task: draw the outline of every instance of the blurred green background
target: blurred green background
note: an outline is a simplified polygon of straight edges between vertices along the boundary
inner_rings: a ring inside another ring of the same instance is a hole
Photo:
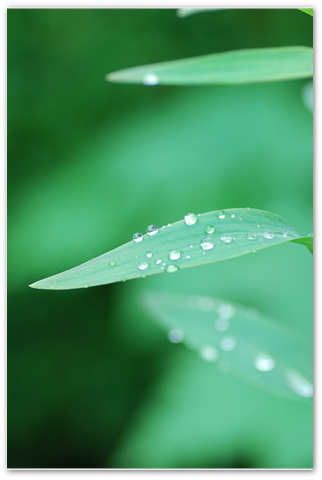
[[[312,257],[301,245],[287,244],[228,261],[164,275],[83,290],[67,291],[39,291],[28,288],[30,283],[79,264],[130,240],[135,231],[144,231],[148,224],[162,225],[181,219],[189,210],[198,213],[224,208],[249,207],[268,210],[285,217],[303,236],[312,231],[312,114],[303,104],[302,92],[308,80],[233,87],[153,87],[107,84],[104,75],[125,67],[235,49],[295,45],[312,46],[312,18],[295,9],[227,10],[178,19],[174,9],[8,9],[8,51],[8,365],[8,468],[312,468],[312,408],[306,404],[282,399],[217,370],[180,345],[169,344],[165,333],[145,314],[137,299],[143,289],[212,295],[256,307],[311,342],[312,334]]]

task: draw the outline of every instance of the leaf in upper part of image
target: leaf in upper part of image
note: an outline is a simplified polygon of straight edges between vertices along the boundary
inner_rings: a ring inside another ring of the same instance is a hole
[[[243,84],[278,81],[312,77],[313,73],[313,48],[300,46],[283,47],[238,50],[164,62],[125,69],[110,73],[106,77],[107,81],[119,83],[140,83],[148,86],[165,85],[206,85]]]
[[[106,284],[163,273],[174,273],[182,269],[193,267],[236,257],[290,241],[303,243],[310,248],[313,241],[313,237],[302,237],[281,217],[272,213],[248,208],[237,208],[210,212],[203,214],[188,213],[182,220],[160,227],[153,225],[148,226],[145,234],[135,233],[131,241],[115,249],[76,267],[32,284],[31,288],[46,289],[73,289]]]
[[[254,309],[208,296],[188,295],[148,291],[142,295],[141,302],[154,320],[167,330],[169,340],[174,343],[184,343],[206,361],[215,363],[220,371],[233,373],[249,381],[257,386],[265,388],[276,394],[295,399],[311,399],[313,394],[312,379],[312,359],[309,351],[294,334],[282,328],[278,324]]]

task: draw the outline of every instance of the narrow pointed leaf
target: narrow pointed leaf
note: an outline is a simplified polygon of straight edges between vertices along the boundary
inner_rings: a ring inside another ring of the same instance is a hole
[[[142,303],[155,321],[168,331],[168,339],[174,343],[178,343],[182,341],[205,360],[212,363],[222,371],[235,374],[259,387],[265,388],[273,393],[298,400],[311,400],[313,391],[312,382],[312,362],[310,350],[292,333],[282,328],[275,322],[255,310],[215,298],[192,295],[173,294],[148,291],[143,294]]]
[[[301,238],[299,234],[282,218],[274,214],[260,210],[241,208],[210,212],[200,215],[188,214],[184,219],[160,229],[151,235],[147,234],[143,235],[140,242],[131,241],[113,250],[76,267],[32,284],[31,287],[42,289],[70,289],[107,284],[125,280],[163,273],[172,273],[178,270],[219,261],[250,253],[275,245]]]
[[[198,85],[231,84],[241,84],[287,80],[309,77],[313,76],[313,49],[309,47],[279,47],[277,48],[240,50],[214,54],[136,67],[118,71],[108,74],[106,78],[109,82],[130,83],[139,83],[147,85]]]

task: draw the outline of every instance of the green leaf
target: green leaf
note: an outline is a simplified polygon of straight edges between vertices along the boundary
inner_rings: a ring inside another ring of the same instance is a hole
[[[313,16],[313,8],[300,8],[298,9],[305,13],[309,15]]]
[[[260,210],[241,208],[210,212],[201,215],[187,214],[184,219],[159,229],[155,227],[150,234],[143,235],[138,243],[133,240],[113,250],[76,267],[32,284],[31,287],[42,289],[70,289],[107,284],[125,280],[163,273],[172,273],[178,270],[219,261],[250,253],[254,253],[258,250],[300,238],[299,234],[283,219],[277,215]]]
[[[221,10],[226,10],[226,8],[181,8],[177,10],[177,15],[179,18],[183,18],[199,13],[207,12]]]
[[[125,69],[108,74],[106,78],[109,82],[128,83],[139,83],[152,86],[159,85],[203,85],[226,84],[242,84],[277,81],[311,77],[313,73],[313,49],[309,47],[298,47],[286,47],[239,50],[165,62]]]
[[[266,388],[272,392],[294,399],[311,399],[313,389],[312,385],[311,356],[310,352],[295,335],[282,328],[275,322],[267,318],[256,310],[215,298],[193,295],[170,294],[150,291],[143,294],[142,303],[154,319],[169,332],[168,337],[174,344],[182,341],[190,348],[194,350],[205,360],[216,364],[221,371],[234,373],[260,387]]]

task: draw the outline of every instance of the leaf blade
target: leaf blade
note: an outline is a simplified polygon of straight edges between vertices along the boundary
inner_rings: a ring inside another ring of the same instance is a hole
[[[169,340],[175,343],[183,343],[205,360],[216,364],[221,371],[230,372],[257,386],[288,398],[303,401],[310,401],[313,393],[312,378],[312,363],[310,349],[295,334],[281,327],[274,321],[256,310],[217,298],[194,295],[188,295],[154,291],[145,291],[141,298],[141,302],[152,318],[163,328],[167,331]]]
[[[76,267],[29,285],[33,288],[46,289],[66,289],[83,288],[111,283],[188,268],[228,259],[255,252],[264,248],[302,238],[286,221],[277,215],[260,210],[239,208],[210,212],[197,216],[194,224],[188,225],[182,220],[162,228],[154,235],[145,234],[140,242],[131,241],[115,249]],[[170,252],[180,252],[179,257],[175,258],[178,254],[173,254],[170,259]],[[211,234],[212,226],[214,230]]]
[[[138,83],[148,85],[223,85],[244,84],[287,80],[310,77],[313,75],[313,49],[309,47],[277,47],[277,48],[238,50],[201,56],[130,68],[110,73],[106,77],[107,81],[119,83]]]

